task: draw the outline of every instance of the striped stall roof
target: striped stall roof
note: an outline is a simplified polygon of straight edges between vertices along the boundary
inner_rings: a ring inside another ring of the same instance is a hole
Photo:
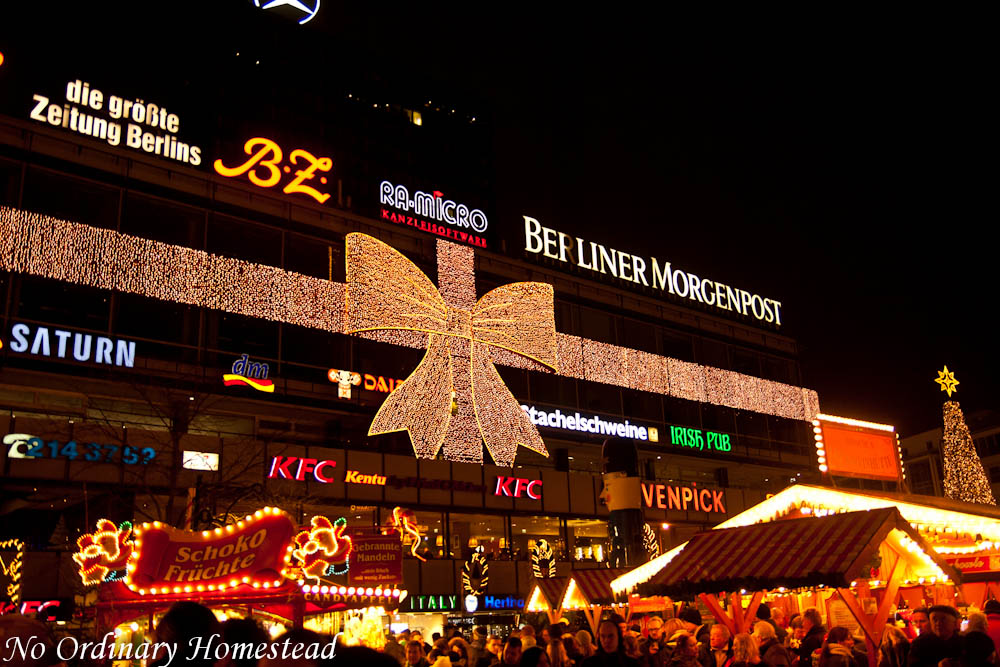
[[[610,585],[612,580],[628,571],[627,569],[587,569],[572,571],[570,576],[576,583],[577,587],[585,599],[592,604],[608,604],[614,601],[615,597]]]
[[[534,582],[541,592],[551,609],[555,610],[559,608],[564,593],[570,577],[552,577],[550,578],[536,578]]]
[[[695,535],[680,553],[647,583],[639,586],[640,593],[666,595],[709,593],[741,590],[767,590],[780,587],[791,588],[822,585],[837,587],[849,586],[851,581],[866,574],[883,541],[894,528],[905,532],[928,553],[937,557],[895,507],[874,510],[834,514],[827,517],[792,519],[727,529],[712,530]]]

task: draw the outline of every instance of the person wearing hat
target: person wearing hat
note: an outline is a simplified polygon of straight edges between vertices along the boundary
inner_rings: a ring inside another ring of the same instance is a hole
[[[695,638],[697,643],[708,643],[709,637],[710,627],[702,622],[702,615],[694,605],[688,605],[678,614],[678,619],[684,623],[684,629],[692,634]]]
[[[984,606],[983,611],[986,615],[988,624],[987,634],[993,639],[995,646],[1000,646],[1000,602],[994,599],[990,599]]]
[[[761,601],[756,612],[756,616],[758,620],[767,622],[774,628],[776,637],[780,644],[784,644],[787,636],[787,631],[778,624],[772,617],[772,612],[769,605]]]
[[[921,634],[912,643],[908,658],[908,667],[936,667],[943,659],[960,659],[963,651],[963,638],[958,632],[958,626],[960,619],[960,614],[955,608],[947,605],[934,605],[928,609],[930,620],[929,631]]]

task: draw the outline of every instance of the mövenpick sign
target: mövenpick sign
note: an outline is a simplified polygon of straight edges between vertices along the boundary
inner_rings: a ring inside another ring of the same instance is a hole
[[[722,310],[734,312],[781,327],[780,309],[781,302],[674,268],[669,261],[661,263],[654,257],[645,258],[611,248],[543,226],[534,218],[523,216],[525,224],[525,251],[537,254],[595,272],[663,291]]]

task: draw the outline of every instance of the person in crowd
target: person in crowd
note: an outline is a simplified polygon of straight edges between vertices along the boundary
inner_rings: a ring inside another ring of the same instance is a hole
[[[365,665],[365,667],[395,667],[399,664],[389,656],[367,647],[361,646],[338,646],[335,657],[330,661],[330,665]]]
[[[609,619],[602,621],[598,627],[598,651],[592,656],[584,661],[583,667],[638,667],[638,661],[627,656],[624,651],[622,630],[614,615]]]
[[[684,631],[677,637],[676,644],[667,667],[702,667],[702,663],[699,659],[699,646],[695,638],[689,632]]]
[[[457,634],[452,637],[448,643],[448,647],[451,653],[455,655],[452,659],[453,666],[458,667],[474,667],[471,657],[472,651],[469,645],[464,638]]]
[[[810,667],[813,652],[822,648],[826,631],[819,612],[816,608],[809,608],[802,613],[802,627],[804,634],[797,652],[801,667]]]
[[[574,663],[567,651],[563,641],[559,639],[554,639],[549,642],[546,650],[550,666],[553,667],[573,667]]]
[[[421,632],[417,631],[413,631],[411,634],[411,641],[419,641],[423,646],[424,654],[425,656],[430,653],[432,648],[430,644],[425,641]]]
[[[582,629],[575,634],[578,644],[579,642],[581,656],[585,659],[593,656],[596,652],[591,633],[588,630]]]
[[[992,667],[996,665],[995,645],[987,633],[976,630],[967,633],[963,639],[961,656],[959,660],[961,667]]]
[[[305,657],[304,653],[308,651],[311,645],[318,645],[317,653],[321,653],[327,645],[331,643],[331,638],[306,629],[291,629],[274,639],[272,643],[280,645],[286,644],[292,648],[286,656],[283,651],[278,653],[273,660],[268,654],[260,663],[265,667],[319,667],[320,659]],[[293,657],[292,653],[297,646],[304,647],[295,653],[299,658]],[[178,664],[187,665],[191,663],[178,663],[174,662],[172,667]]]
[[[789,620],[788,635],[786,642],[787,647],[795,654],[797,653],[805,636],[805,632],[803,628],[803,619],[801,614],[796,614]],[[793,655],[793,660],[797,656]]]
[[[485,648],[487,640],[487,628],[484,626],[476,626],[473,631],[472,641],[470,643],[470,667],[475,667],[478,663],[479,659],[485,656]]]
[[[429,667],[429,661],[425,658],[424,649],[425,644],[419,638],[412,639],[406,644],[405,651],[405,658],[404,667]]]
[[[854,640],[847,628],[839,626],[831,628],[822,647],[819,662],[819,667],[858,667],[854,654]]]
[[[539,646],[535,646],[524,650],[521,659],[519,663],[519,667],[550,667],[550,665],[547,653]]]
[[[912,643],[908,657],[908,664],[912,667],[935,667],[941,661],[947,659],[957,659],[961,657],[963,647],[962,637],[958,633],[958,626],[960,615],[956,609],[947,605],[935,605],[926,610],[929,620],[927,627]]]
[[[977,612],[973,612],[967,616],[966,634],[974,631],[988,634],[988,620],[985,614]]]
[[[431,650],[427,655],[428,661],[434,664],[438,657],[448,655],[450,651],[447,640],[440,636],[435,641]]]
[[[906,667],[910,645],[905,633],[901,629],[889,624],[885,629],[879,649],[877,667]]]
[[[772,617],[773,613],[769,605],[762,602],[758,607],[756,614],[758,619],[770,623],[775,630],[776,636],[779,642],[784,643],[785,639],[787,635],[787,631],[779,625]]]
[[[538,636],[542,640],[538,643],[544,646],[547,646],[551,639],[550,626],[546,626],[541,628],[540,633],[539,631]]]
[[[913,637],[914,638],[928,631],[930,620],[928,610],[924,608],[917,608],[911,613],[910,620],[914,630]]]
[[[490,635],[486,640],[484,652],[478,659],[475,667],[493,667],[500,663],[500,655],[503,647],[503,643],[498,635]]]
[[[521,639],[511,635],[504,646],[501,656],[501,664],[506,665],[518,665],[521,659],[523,649],[523,645]]]
[[[526,650],[537,645],[535,629],[530,625],[524,625],[521,629],[521,639],[523,650]]]
[[[667,648],[667,639],[664,635],[665,624],[662,618],[658,616],[651,616],[647,622],[647,636],[639,640],[639,648],[647,663],[648,667],[662,667],[670,658],[671,651]]]
[[[580,664],[584,657],[579,643],[575,636],[570,632],[566,632],[561,638],[568,657],[575,664]]]
[[[620,614],[616,613],[611,613],[610,620],[619,626],[621,636],[623,637],[626,633],[627,629],[627,624],[624,618]]]
[[[200,655],[194,656],[195,647],[190,641],[197,637],[207,638],[219,632],[219,624],[214,614],[207,608],[197,603],[189,601],[182,601],[174,604],[161,619],[154,632],[155,642],[171,644],[177,647],[174,664],[183,664],[187,667],[210,667],[213,662]],[[155,657],[150,663],[151,667],[160,667],[170,661],[170,655],[163,654]]]
[[[771,618],[778,627],[787,631],[788,623],[789,619],[785,611],[780,607],[771,608]]]
[[[433,632],[431,638],[431,644],[433,645],[437,643],[440,638],[441,640],[441,633],[435,632]]]
[[[268,636],[261,626],[251,619],[230,618],[221,624],[221,641],[229,645],[250,643],[254,645],[267,644]],[[257,667],[258,662],[253,656],[234,659],[228,653],[227,656],[215,662],[215,667]]]
[[[988,625],[987,633],[993,639],[995,646],[1000,647],[1000,602],[994,599],[990,599],[984,606],[983,611],[987,617]]]
[[[562,639],[565,634],[567,634],[568,622],[564,619],[548,627],[550,640],[558,639]]]
[[[769,667],[790,667],[792,659],[782,642],[778,639],[774,627],[765,620],[757,622],[754,626],[754,637],[758,643],[758,651],[761,661]]]
[[[699,662],[705,667],[731,667],[733,660],[733,653],[730,647],[731,634],[728,628],[721,624],[715,624],[710,629],[708,645],[703,644],[699,656]]]
[[[638,638],[630,633],[623,636],[622,641],[625,654],[629,657],[639,661],[642,659],[638,644]]]
[[[739,633],[733,639],[733,667],[752,667],[760,663],[760,658],[757,645],[753,637],[747,633]]]
[[[53,667],[60,666],[65,667],[65,663],[59,661],[56,651],[56,640],[50,628],[41,621],[18,614],[7,614],[0,617],[0,648],[4,656],[3,667]],[[33,650],[28,650],[23,659],[20,652],[12,649],[19,640],[22,645],[40,646],[44,648],[36,654]]]
[[[692,605],[687,605],[678,616],[683,625],[683,629],[690,633],[698,643],[707,643],[709,639],[710,627],[702,622],[702,618],[700,613],[696,607]]]
[[[403,644],[401,644],[397,635],[390,633],[386,637],[386,642],[382,652],[396,660],[401,665],[403,665],[405,661],[405,649]]]
[[[628,628],[627,634],[637,638],[641,636],[642,632],[641,625],[637,623],[632,623]]]

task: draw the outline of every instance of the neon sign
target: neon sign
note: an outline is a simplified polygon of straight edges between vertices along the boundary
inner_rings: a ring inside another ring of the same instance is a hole
[[[716,451],[729,452],[732,448],[732,443],[728,434],[671,425],[670,427],[671,444],[683,447],[693,448],[702,451]]]
[[[548,412],[529,405],[522,404],[521,407],[535,425],[609,436],[616,436],[644,441],[658,442],[658,429],[651,427],[640,426],[627,420],[620,422],[612,420],[606,420],[598,416],[581,415],[578,411],[572,414],[564,413],[559,409]]]
[[[32,325],[17,322],[11,326],[10,350],[19,353],[27,353],[31,355],[69,359],[70,353],[75,361],[109,365],[132,368],[135,360],[135,342],[101,336],[95,336],[56,328],[51,330],[46,326],[36,326],[32,336]]]
[[[179,129],[179,117],[160,105],[138,98],[132,99],[109,95],[105,106],[105,93],[78,79],[67,83],[64,103],[52,102],[48,97],[38,94],[33,95],[35,105],[29,115],[31,119],[56,127],[65,128],[77,133],[106,141],[110,146],[119,146],[124,138],[126,146],[149,154],[161,156],[194,166],[201,165],[201,148],[178,140],[175,136]],[[122,124],[125,120],[124,135]]]
[[[355,470],[348,470],[345,475],[345,483],[351,483],[373,485],[380,485],[384,486],[386,483],[386,476],[374,474],[363,474]]]
[[[307,23],[315,17],[320,8],[321,0],[313,0],[312,2],[300,0],[266,0],[262,5],[261,0],[253,0],[255,7],[264,10],[269,10],[277,8],[287,8],[302,15],[297,22],[300,25]],[[307,5],[313,5],[312,9]]]
[[[38,458],[65,458],[71,460],[81,459],[90,462],[114,463],[119,462],[131,465],[148,465],[157,455],[152,447],[123,446],[95,443],[78,444],[74,439],[63,444],[56,440],[52,440],[47,443],[41,438],[24,434],[10,434],[4,438],[5,444],[10,436],[23,436],[24,440],[12,439],[11,451],[17,450],[18,454],[12,457],[25,459]]]
[[[525,495],[530,498],[538,501],[541,497],[541,492],[542,480],[532,480],[521,478],[502,476],[498,476],[495,491],[496,496],[514,497],[519,498]]]
[[[307,473],[311,473],[318,483],[331,483],[335,481],[333,477],[329,477],[324,474],[323,469],[336,467],[336,462],[332,460],[320,460],[313,458],[303,458],[291,456],[274,456],[272,462],[268,477],[271,478],[292,479],[303,482]],[[291,470],[291,466],[298,462],[294,474]]]
[[[250,361],[247,354],[243,354],[232,366],[231,373],[223,374],[224,386],[248,386],[258,391],[269,393],[274,393],[274,383],[268,379],[269,369],[268,364]]]
[[[338,397],[348,399],[352,396],[351,386],[362,386],[365,390],[383,393],[390,393],[404,382],[400,379],[387,378],[367,373],[362,374],[353,371],[336,369],[329,369],[327,376],[329,381],[338,385]]]
[[[484,609],[495,610],[520,610],[524,608],[525,604],[524,600],[513,596],[499,597],[488,595],[483,596],[483,605]]]
[[[488,219],[482,211],[444,198],[443,192],[436,190],[429,194],[418,190],[411,194],[404,185],[394,185],[388,181],[382,181],[380,185],[380,204],[403,212],[395,213],[382,208],[381,218],[399,224],[404,224],[454,240],[462,241],[476,246],[485,248],[487,244],[485,238],[460,230],[469,229],[478,233],[484,233],[488,226]],[[448,227],[428,222],[428,220],[446,223]]]
[[[251,183],[262,188],[270,188],[275,186],[282,180],[283,174],[290,174],[293,168],[288,165],[281,165],[284,155],[277,143],[267,138],[257,137],[248,140],[244,146],[244,152],[250,156],[244,163],[233,167],[226,167],[219,158],[213,164],[215,171],[224,177],[231,178],[246,174]],[[325,203],[330,197],[330,193],[322,193],[304,182],[316,179],[316,172],[330,172],[334,163],[330,157],[317,157],[303,149],[293,149],[288,157],[291,165],[301,164],[304,168],[298,169],[294,172],[295,176],[281,190],[286,194],[305,194],[320,203]],[[325,185],[328,181],[327,176],[320,176],[319,182]],[[264,177],[258,176],[258,170],[263,170]]]
[[[584,240],[541,225],[537,219],[523,215],[525,226],[525,252],[540,254],[554,260],[575,265],[586,270],[666,292],[677,297],[689,299],[717,309],[733,312],[781,327],[781,302],[715,281],[699,277],[692,273],[673,269],[670,262],[661,263],[654,257],[649,257],[649,263],[642,257]]]
[[[690,509],[694,511],[710,512],[726,514],[724,490],[716,489],[698,489],[693,485],[689,487],[659,484],[650,484],[642,483],[642,494],[646,507],[651,508],[688,511]]]

